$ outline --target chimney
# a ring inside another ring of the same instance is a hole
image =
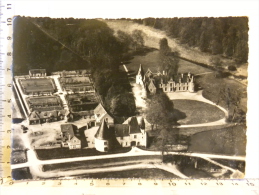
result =
[[[68,139],[70,142],[70,135],[69,133]]]
[[[163,69],[163,75],[165,75],[165,71]]]
[[[182,79],[183,77],[183,72],[181,75]]]

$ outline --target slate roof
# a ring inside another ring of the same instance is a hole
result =
[[[68,135],[70,135],[70,139],[72,139],[74,137],[78,138],[79,139],[80,139],[80,135],[76,133],[77,128],[78,127],[72,124],[61,124],[61,131],[63,134],[63,138],[67,138],[68,140]]]
[[[144,71],[144,70],[141,64],[140,65],[138,72],[139,73],[137,74],[142,76],[143,79],[145,74]]]
[[[133,118],[132,116],[128,122],[129,128],[129,133],[132,134],[141,133],[139,124],[138,123],[137,119],[134,115]]]
[[[116,137],[125,137],[130,135],[129,132],[129,125],[127,124],[115,124],[114,127]]]
[[[113,138],[114,134],[112,130],[108,128],[108,127],[106,123],[104,119],[101,125],[95,135],[95,138],[102,140],[108,140]]]

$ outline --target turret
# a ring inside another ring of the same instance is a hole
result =
[[[115,138],[115,134],[109,129],[105,120],[104,119],[101,125],[95,135],[95,146],[96,150],[103,152],[106,152],[111,149],[112,144],[111,143],[112,139]]]
[[[144,82],[144,71],[141,64],[140,65],[138,72],[136,76],[136,84],[144,85],[143,80]]]

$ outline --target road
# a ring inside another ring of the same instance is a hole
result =
[[[63,163],[92,160],[103,159],[117,158],[126,157],[136,156],[155,155],[161,155],[161,151],[147,151],[134,147],[133,146],[132,150],[126,153],[120,154],[115,154],[96,156],[81,157],[71,158],[58,159],[46,160],[39,160],[34,150],[31,150],[33,149],[27,151],[28,162],[24,163],[11,165],[11,169],[14,169],[26,167],[30,167],[30,169],[34,170],[34,174],[36,174],[36,176],[43,177],[41,176],[48,173],[43,173],[42,169],[38,169],[39,165],[44,165],[62,163]],[[181,155],[193,157],[199,157],[223,168],[224,169],[231,171],[233,173],[238,172],[239,174],[237,175],[242,175],[242,173],[229,167],[223,165],[212,160],[210,159],[219,159],[236,160],[243,161],[245,160],[245,156],[232,156],[222,155],[208,154],[196,153],[174,152],[167,152],[167,154],[177,155]],[[106,168],[102,168],[94,169],[95,170],[99,170],[99,172],[108,171],[107,166]],[[117,169],[115,168],[117,167],[112,167],[111,170],[124,170],[121,166]],[[88,173],[93,173],[95,172],[91,169],[92,170],[86,170],[83,172]],[[164,165],[164,169],[165,168],[169,169],[170,167]],[[147,166],[144,164],[138,165],[143,167]],[[75,175],[76,173],[76,169],[73,173]],[[131,166],[131,170],[135,167]],[[156,167],[151,167],[154,168]],[[130,168],[125,168],[128,169]]]

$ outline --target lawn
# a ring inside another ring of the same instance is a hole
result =
[[[191,136],[190,143],[188,150],[188,151],[192,152],[211,153],[219,154],[234,155],[245,155],[246,153],[246,129],[245,125],[238,125],[236,126],[228,127],[216,130],[210,131],[205,131]]]
[[[45,78],[41,78],[43,79],[19,79],[19,81],[23,90],[25,94],[32,93],[43,92],[48,91],[46,92],[50,91],[54,92],[55,88],[54,81],[51,79]]]
[[[173,100],[174,108],[175,108],[174,113],[175,118],[178,119],[178,123],[182,125],[198,124],[211,122],[219,120],[225,117],[225,116],[224,112],[215,106],[214,106],[210,104],[199,101],[191,100]]]

